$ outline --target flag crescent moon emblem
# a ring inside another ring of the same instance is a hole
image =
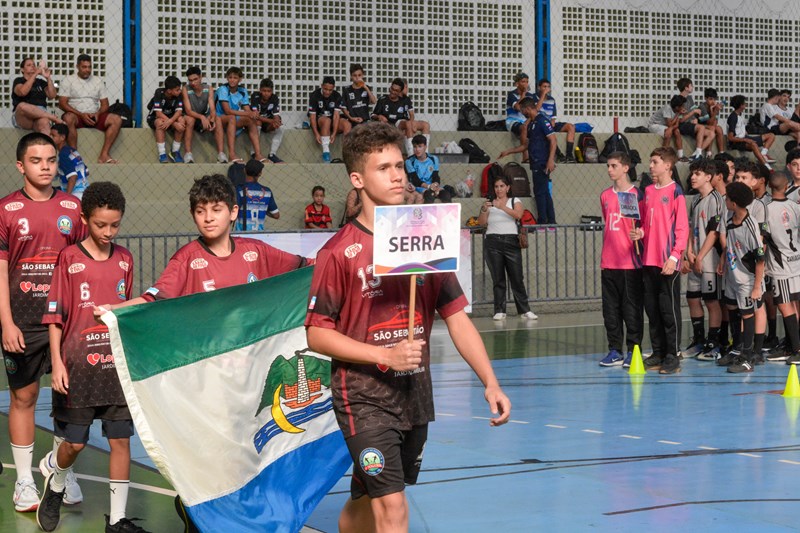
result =
[[[290,423],[281,409],[280,402],[281,397],[280,395],[283,383],[276,388],[273,398],[273,403],[271,409],[271,413],[274,421],[282,430],[288,433],[301,433],[305,431],[304,429],[296,427]]]

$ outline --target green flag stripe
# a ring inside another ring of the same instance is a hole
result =
[[[126,359],[132,381],[139,381],[173,369],[246,346],[263,339],[303,325],[306,313],[308,295],[313,268],[304,268],[277,277],[209,292],[114,310],[117,317]],[[233,325],[240,334],[234,337],[225,334]]]

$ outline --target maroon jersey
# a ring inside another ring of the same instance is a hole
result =
[[[184,246],[173,255],[164,271],[154,285],[141,296],[149,301],[171,298],[209,291],[256,281],[291,271],[306,265],[305,258],[279,250],[261,241],[249,238],[232,237],[232,253],[226,257],[219,257],[209,250],[202,240],[198,239]]]
[[[51,198],[45,202],[34,201],[22,190],[11,193],[0,201],[0,259],[8,262],[9,287],[12,316],[17,326],[23,331],[40,331],[47,328],[41,325],[54,268],[59,252],[67,246],[80,241],[85,235],[85,228],[80,218],[80,201],[75,197],[54,189]]]
[[[94,260],[80,243],[66,248],[59,254],[53,275],[50,293],[47,299],[47,310],[41,320],[42,324],[58,324],[62,326],[61,357],[66,367],[69,380],[69,394],[65,396],[53,391],[53,407],[78,408],[126,404],[118,378],[110,345],[108,328],[95,322],[93,311],[94,306],[131,299],[133,260],[130,252],[123,247],[112,245],[110,258],[102,261]]]
[[[313,274],[306,325],[333,329],[355,340],[376,346],[391,347],[408,337],[409,276],[393,276],[373,277],[373,234],[355,221],[344,226],[317,254],[317,265]],[[346,438],[367,430],[388,427],[404,430],[434,420],[434,414],[430,367],[429,342],[423,346],[422,364],[413,371],[399,372],[380,365],[355,364],[332,360],[332,392],[337,420]],[[436,310],[445,319],[462,309],[468,304],[454,273],[418,275],[417,280],[414,337],[428,341]]]

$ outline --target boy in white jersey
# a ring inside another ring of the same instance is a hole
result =
[[[643,240],[643,275],[645,308],[650,322],[650,336],[653,353],[644,363],[647,368],[665,374],[680,373],[680,361],[678,355],[678,344],[681,337],[680,288],[680,262],[687,243],[688,227],[686,204],[681,186],[672,179],[672,170],[678,158],[676,152],[671,148],[661,147],[651,152],[649,168],[654,183],[646,188],[641,228],[633,228],[629,234],[633,240]]]
[[[722,197],[718,194],[711,183],[718,169],[711,159],[702,159],[691,164],[691,185],[698,193],[691,206],[689,219],[690,227],[690,236],[682,272],[688,274],[686,295],[693,329],[693,340],[683,353],[684,357],[697,357],[703,360],[715,360],[719,351],[718,341],[721,318],[719,299],[719,287],[716,273],[720,250],[712,236],[716,231],[724,210]],[[703,307],[701,299],[709,313],[709,324],[708,337],[705,336]]]
[[[788,175],[789,183],[786,193],[787,199],[796,203],[800,203],[800,149],[795,149],[787,153],[786,160],[786,168],[785,170]]]
[[[769,183],[772,194],[772,202],[767,205],[767,217],[764,235],[764,242],[766,249],[766,272],[773,280],[773,301],[783,317],[786,340],[785,349],[774,351],[767,356],[768,361],[784,361],[788,360],[800,362],[800,334],[796,310],[796,303],[800,298],[800,253],[797,240],[800,235],[800,207],[797,203],[787,200],[785,192],[788,184],[788,178],[784,172],[776,171],[771,175]]]
[[[622,366],[626,368],[630,366],[633,347],[641,344],[643,333],[642,268],[641,249],[630,239],[629,230],[639,222],[632,219],[626,219],[621,216],[618,193],[635,193],[639,205],[644,200],[643,193],[631,183],[628,174],[631,163],[628,153],[614,152],[608,156],[607,167],[612,186],[601,193],[601,209],[605,225],[603,232],[603,246],[601,254],[601,277],[603,317],[608,341],[609,351],[605,358],[599,362],[600,366]],[[624,356],[622,351],[623,331],[623,322],[627,332],[626,340],[627,350]]]

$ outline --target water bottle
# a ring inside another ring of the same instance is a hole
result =
[[[575,158],[577,162],[582,163],[584,162],[584,156],[579,146],[575,146],[574,150],[575,154]]]

